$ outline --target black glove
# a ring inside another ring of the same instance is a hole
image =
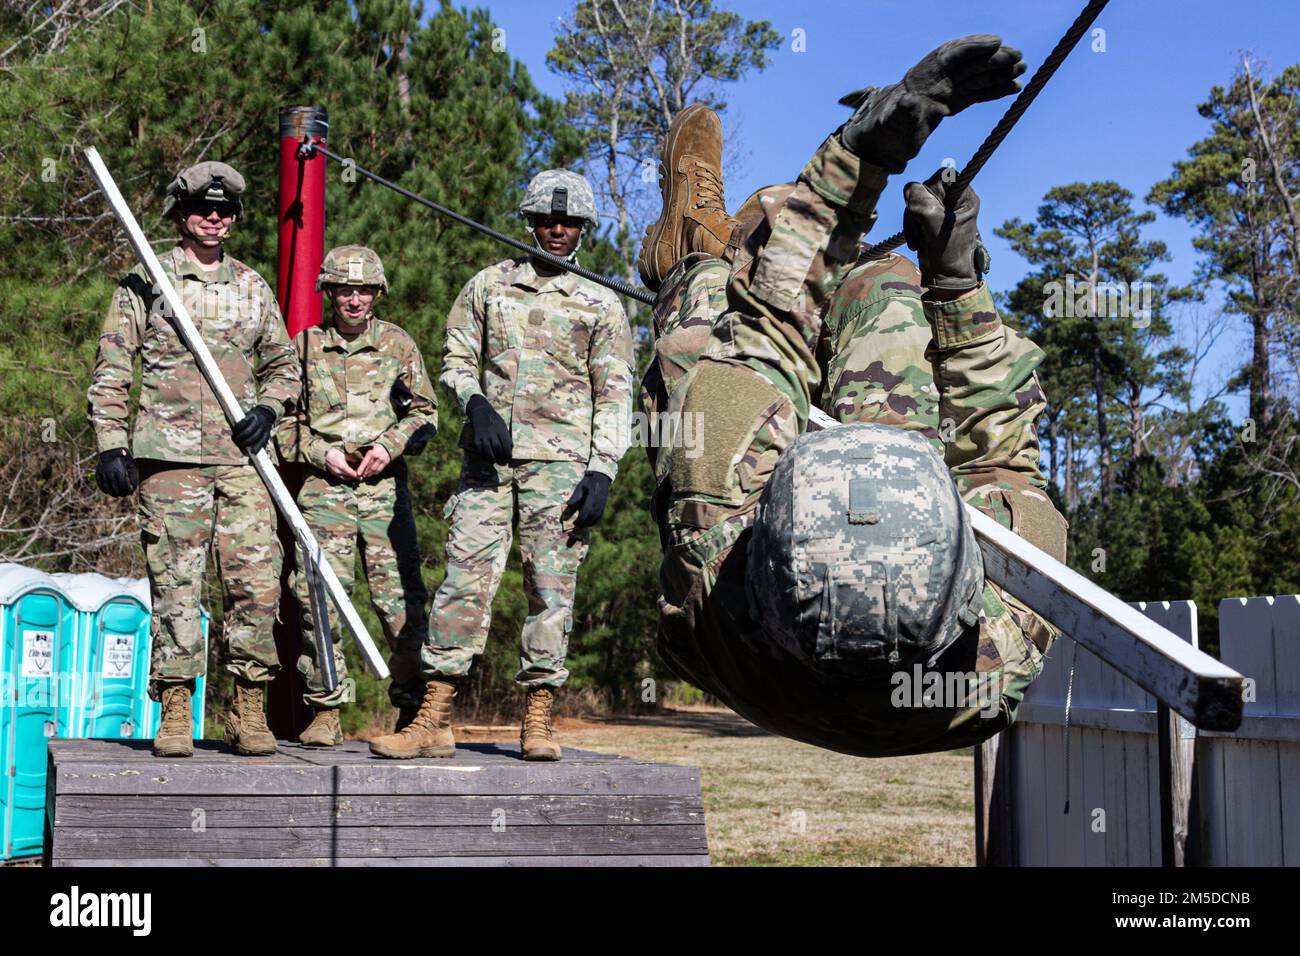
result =
[[[868,88],[846,95],[839,102],[857,109],[841,131],[841,142],[854,154],[894,174],[903,170],[944,116],[957,114],[973,103],[998,99],[1021,88],[1017,78],[1026,68],[1019,50],[1002,45],[1001,38],[993,35],[972,35],[948,41],[924,57],[906,73],[901,82],[880,89]]]
[[[436,436],[436,427],[431,424],[425,424],[415,431],[409,439],[403,453],[403,457],[412,457],[420,455],[430,440]]]
[[[606,503],[611,480],[608,476],[597,472],[587,471],[566,503],[565,511],[579,510],[575,523],[576,528],[588,528],[595,525],[602,516]]]
[[[930,288],[961,290],[975,288],[989,268],[990,258],[978,232],[977,219],[980,204],[977,194],[969,187],[963,192],[952,210],[945,209],[944,200],[948,184],[943,181],[941,169],[924,183],[908,182],[904,188],[906,203],[903,219],[903,230],[909,247],[917,252],[923,284]]]
[[[122,447],[103,452],[99,456],[95,471],[96,483],[101,491],[113,497],[126,497],[136,490],[139,483],[139,475],[136,463],[126,448]]]
[[[264,405],[256,405],[232,428],[232,437],[235,443],[240,449],[249,454],[258,454],[268,441],[277,416],[272,409]]]
[[[511,459],[512,443],[510,431],[501,417],[482,395],[473,395],[466,406],[466,413],[471,423],[473,434],[473,447],[478,454],[501,465],[507,465]]]

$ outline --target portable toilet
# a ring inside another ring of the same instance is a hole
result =
[[[151,608],[148,582],[144,579],[110,578],[94,573],[52,575],[71,604],[78,610],[78,668],[82,676],[76,706],[76,736],[105,739],[118,738],[152,739],[161,717],[159,705],[147,697],[151,648]],[[194,696],[194,737],[202,737],[205,678],[197,680]],[[207,645],[208,614],[201,608],[201,626],[205,650]]]
[[[144,678],[139,686],[139,699],[142,717],[142,732],[139,736],[145,739],[152,739],[156,734],[161,721],[161,704],[148,697],[148,667],[149,653],[146,649]],[[197,679],[192,699],[193,739],[202,739],[204,724],[204,707],[206,688],[206,676],[202,676]],[[200,607],[200,624],[205,652],[205,659],[208,646],[209,616],[206,608]],[[145,631],[145,647],[151,647],[147,625]],[[147,601],[147,582],[144,581]]]
[[[152,739],[160,721],[160,706],[147,697],[151,645],[149,588],[145,579],[111,579],[99,574],[48,574],[15,564],[0,564],[0,728],[0,802],[0,860],[39,854],[43,847],[48,736]],[[202,737],[205,678],[198,678],[194,696],[194,737]],[[209,617],[202,608],[200,624],[206,649]]]
[[[77,690],[75,609],[66,601],[56,581],[42,572],[13,564],[0,564],[0,677],[3,683],[0,705],[0,768],[4,769],[0,793],[0,859],[42,852],[47,754],[46,739],[52,736],[68,736],[73,733],[72,712]]]

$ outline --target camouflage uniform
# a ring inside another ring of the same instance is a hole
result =
[[[260,478],[231,439],[229,423],[195,362],[165,315],[165,305],[141,266],[134,269],[120,282],[104,321],[88,399],[89,417],[101,452],[128,445],[129,395],[137,356],[142,370],[139,406],[130,445],[140,465],[139,520],[153,603],[153,646],[150,693],[157,699],[163,684],[186,682],[206,672],[198,615],[207,550],[215,543],[225,602],[224,632],[229,648],[229,671],[251,682],[269,682],[279,669],[272,629],[278,604],[281,555],[275,531],[275,511]],[[242,408],[263,404],[280,416],[296,400],[300,387],[297,361],[271,289],[256,272],[227,254],[212,272],[197,268],[179,246],[159,258]]]
[[[392,650],[389,698],[395,707],[419,706],[423,684],[419,677],[419,653],[427,638],[427,595],[420,572],[421,560],[402,454],[414,433],[437,424],[436,398],[421,355],[412,337],[397,325],[371,317],[366,330],[349,342],[332,323],[304,330],[304,391],[294,417],[283,421],[278,438],[298,442],[309,468],[296,502],[348,594],[352,593],[358,539],[371,600]],[[292,577],[301,612],[304,648],[297,664],[308,689],[305,700],[316,707],[338,707],[344,702],[346,669],[339,639],[335,641],[335,665],[340,684],[332,694],[325,691],[317,664],[313,621],[305,574],[299,568]],[[354,456],[373,443],[383,446],[393,461],[383,473],[359,482],[329,474],[324,457],[334,447]],[[409,410],[399,419],[390,398],[396,378],[401,377],[412,394]],[[333,620],[331,634],[342,635],[340,622]]]
[[[448,317],[440,381],[456,395],[462,411],[473,396],[482,394],[509,427],[513,447],[511,463],[501,467],[472,451],[468,421],[459,442],[466,449],[459,485],[443,512],[450,522],[445,578],[434,599],[424,673],[428,678],[463,675],[485,645],[492,603],[510,548],[512,514],[517,510],[528,614],[523,628],[521,665],[516,680],[529,688],[562,686],[569,673],[564,669],[577,571],[587,551],[587,534],[574,528],[574,515],[563,515],[564,505],[588,469],[613,478],[629,442],[631,411],[631,336],[626,316],[615,294],[570,273],[540,274],[529,257],[505,260],[482,271],[463,288]]]
[[[655,363],[642,388],[648,411],[702,416],[706,452],[693,458],[677,447],[652,452],[658,486],[654,510],[666,545],[661,577],[659,650],[674,669],[757,724],[794,738],[851,753],[882,755],[958,747],[986,737],[1010,721],[1020,694],[1041,666],[1041,651],[1010,624],[994,589],[984,589],[981,628],[971,628],[952,653],[1005,674],[997,720],[973,721],[969,711],[924,713],[889,706],[889,684],[877,698],[834,690],[767,638],[751,615],[745,581],[749,539],[760,494],[782,452],[805,430],[810,406],[821,385],[822,314],[853,259],[886,177],[884,172],[860,161],[831,136],[793,184],[768,191],[761,220],[732,242],[727,290],[730,308],[718,317],[696,363],[682,373],[672,363]],[[1043,355],[1030,341],[1002,327],[985,286],[951,303],[924,303],[921,317],[934,320],[938,340],[926,357],[938,371],[940,416],[951,418],[953,441],[945,459],[964,496],[1003,483],[1024,491],[1018,475],[1037,466],[1036,418],[1043,405],[1034,372]],[[871,358],[849,358],[850,332],[842,342],[826,405],[870,416],[889,401],[853,391],[856,370],[871,368]],[[682,315],[659,314],[667,301],[661,288],[655,328],[686,333]],[[873,315],[888,330],[898,316],[881,312]],[[924,432],[932,409],[911,421]]]

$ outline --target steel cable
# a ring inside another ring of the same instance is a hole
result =
[[[954,181],[952,188],[945,193],[947,207],[952,208],[956,202],[1033,101],[1110,0],[1091,0],[1052,50]],[[905,242],[905,234],[900,231],[865,249],[859,257],[859,262],[882,257]]]
[[[388,188],[409,199],[542,261],[602,285],[618,293],[651,305],[655,302],[655,295],[647,290],[634,287],[621,281],[604,276],[511,237],[411,191],[363,167],[331,150],[317,141],[305,141],[299,149],[300,154],[307,158],[317,151],[330,158],[348,165],[358,173],[375,182]]]

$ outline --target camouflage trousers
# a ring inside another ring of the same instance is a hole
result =
[[[174,463],[142,460],[139,493],[139,521],[152,601],[152,642],[150,694],[157,701],[165,685],[192,681],[205,673],[206,665],[200,621],[201,590],[209,549],[214,551],[222,585],[224,612],[224,636],[228,651],[228,670],[238,677],[259,683],[272,680],[280,668],[272,630],[278,609],[282,555],[276,534],[276,514],[268,493],[251,465],[177,467]]]
[[[359,546],[372,606],[378,617],[391,650],[389,698],[394,707],[419,706],[424,682],[420,675],[420,652],[427,639],[428,596],[421,575],[421,559],[405,470],[396,466],[382,477],[357,484],[310,468],[296,502],[349,597],[354,591],[354,570]],[[334,641],[334,663],[339,682],[333,693],[325,690],[314,643],[314,624],[304,570],[299,566],[292,575],[292,585],[300,607],[303,649],[296,664],[308,689],[303,699],[316,708],[340,707],[347,699],[347,671],[342,648],[348,632],[331,606],[331,631]]]
[[[565,667],[578,569],[588,549],[588,532],[574,530],[574,514],[563,515],[564,506],[586,471],[585,463],[566,461],[516,461],[501,468],[467,451],[457,491],[443,510],[450,523],[446,552],[446,576],[434,599],[429,628],[429,641],[422,655],[425,677],[463,676],[486,645],[492,604],[504,569],[512,541],[512,519],[517,515],[524,587],[529,611],[522,629],[522,650],[516,682],[527,687],[561,687],[569,675]]]

